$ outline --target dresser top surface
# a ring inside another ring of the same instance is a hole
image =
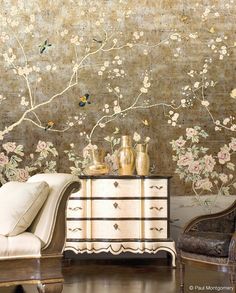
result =
[[[143,176],[135,175],[80,175],[79,178],[82,179],[169,179],[173,176],[169,175],[159,175],[158,174],[154,175]]]

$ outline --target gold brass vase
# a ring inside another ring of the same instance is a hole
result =
[[[143,176],[147,176],[149,174],[150,162],[149,156],[147,151],[148,147],[148,145],[146,144],[137,144],[136,149],[136,158],[135,163],[137,175]]]
[[[104,156],[105,154],[103,150],[102,150],[95,149],[91,150],[91,156],[90,154],[91,159],[90,164],[87,165],[84,171],[85,174],[88,175],[104,175],[109,173],[109,169],[107,165],[104,162]]]
[[[118,171],[119,175],[133,175],[135,167],[135,153],[132,147],[131,137],[129,136],[122,136],[121,139],[121,147],[118,151]]]

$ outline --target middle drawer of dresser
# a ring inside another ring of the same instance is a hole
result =
[[[67,213],[67,218],[124,218],[167,218],[167,199],[137,199],[127,200],[111,199],[107,200],[103,199],[85,200],[79,200],[69,200],[68,204]]]

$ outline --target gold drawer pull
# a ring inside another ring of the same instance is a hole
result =
[[[164,187],[163,186],[151,185],[153,186],[148,187],[152,189],[155,188],[159,190],[160,190]]]
[[[72,228],[74,229],[70,228],[68,230],[72,232],[82,231],[82,229],[80,228]]]
[[[75,211],[82,210],[82,207],[76,207],[72,208],[74,207],[69,207],[69,210]]]
[[[115,209],[120,208],[118,203],[116,202],[114,203],[113,204],[113,205]]]
[[[156,231],[160,232],[165,229],[163,228],[159,228],[153,227],[155,228],[150,228],[151,231],[155,230]]]
[[[158,207],[152,206],[154,207],[150,207],[150,210],[157,209],[155,210],[160,211],[165,208],[161,207]]]
[[[113,184],[114,184],[115,188],[117,188],[119,184],[116,180]]]
[[[114,229],[117,230],[119,229],[119,227],[117,223],[113,225]]]

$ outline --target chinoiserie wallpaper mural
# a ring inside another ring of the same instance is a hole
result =
[[[149,145],[152,173],[173,174],[171,196],[195,195],[196,204],[210,205],[220,196],[235,194],[236,188],[235,162],[236,156],[236,73],[235,69],[236,53],[236,0],[187,1],[183,0],[111,0],[89,1],[85,0],[51,1],[1,0],[0,20],[0,184],[13,179],[23,181],[36,172],[70,172],[81,175],[86,161],[86,154],[88,150],[95,147],[103,148],[107,151],[106,160],[115,174],[116,168],[114,158],[120,143],[120,135],[129,133],[133,138],[133,142],[146,141]],[[203,200],[201,194],[210,196]]]

